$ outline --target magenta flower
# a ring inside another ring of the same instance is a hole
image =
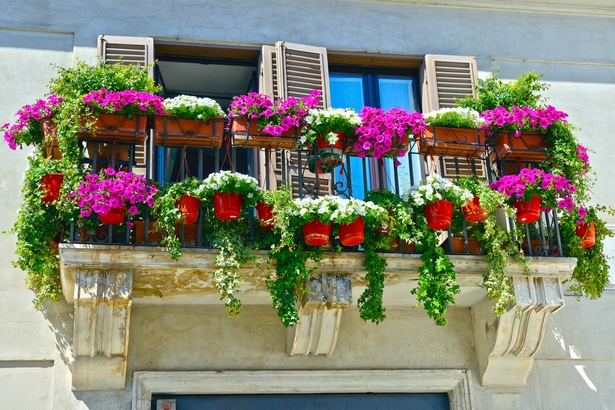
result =
[[[117,114],[123,116],[131,117],[134,115],[164,115],[165,113],[163,106],[164,98],[156,95],[145,92],[133,90],[115,91],[109,91],[102,87],[100,90],[92,92],[82,98],[82,99],[94,114],[105,113]]]
[[[534,130],[543,131],[549,127],[555,122],[559,122],[566,123],[568,115],[561,111],[556,110],[552,105],[544,109],[533,109],[529,107],[524,107],[520,108],[514,105],[510,110],[504,107],[500,106],[495,109],[482,112],[481,116],[485,121],[481,127],[485,129],[501,128],[515,132],[515,137],[519,137],[522,131]]]
[[[42,142],[41,127],[40,121],[45,117],[51,116],[56,108],[63,99],[53,94],[44,99],[37,100],[34,105],[27,105],[23,107],[15,114],[18,118],[15,124],[5,123],[0,129],[4,134],[4,141],[8,144],[10,149],[15,150],[17,146],[22,144],[31,145]]]

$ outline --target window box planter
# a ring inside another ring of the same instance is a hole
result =
[[[156,116],[154,119],[154,124],[155,142],[157,146],[186,146],[198,148],[205,148],[212,149],[221,147],[224,136],[224,128],[226,120],[224,117],[213,117],[206,121],[188,119],[172,116]]]
[[[421,132],[420,136],[415,136],[419,153],[426,154],[448,156],[464,156],[469,158],[473,158],[479,156],[483,149],[483,143],[485,139],[485,135],[484,130],[471,128],[455,128],[436,126],[428,126]]]
[[[146,134],[147,116],[136,115],[131,118],[121,116],[114,114],[100,114],[94,125],[94,131],[90,130],[83,123],[77,135],[78,137],[87,141],[91,140],[95,140],[111,142],[115,141],[136,144],[144,144]]]
[[[466,246],[464,238],[460,237],[452,237],[452,245],[453,253],[460,254],[468,253],[473,254],[482,254],[482,248],[480,242],[475,238],[468,238],[468,248]],[[448,239],[441,245],[445,252],[449,252],[450,248]]]
[[[515,137],[514,133],[506,132],[498,132],[489,143],[494,146],[494,150],[499,160],[507,159],[516,160],[522,160],[537,162],[541,162],[545,160],[547,156],[546,149],[552,145],[544,140],[544,134],[540,133],[523,132],[519,137]]]
[[[293,127],[288,131],[279,136],[274,136],[266,134],[259,129],[256,119],[248,119],[244,117],[231,117],[231,131],[233,135],[233,146],[240,148],[260,148],[283,149],[298,149],[300,133],[298,127]]]
[[[198,226],[193,224],[183,226],[184,231],[183,242],[185,245],[192,246],[196,246],[198,243],[197,239],[198,233]],[[134,221],[135,237],[135,245],[145,245],[145,221]],[[148,222],[148,234],[147,245],[158,245],[162,239],[162,232],[154,230],[154,222]],[[177,224],[174,229],[175,235],[181,239],[181,228],[179,224]]]

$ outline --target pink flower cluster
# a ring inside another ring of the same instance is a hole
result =
[[[380,158],[388,154],[402,143],[402,138],[408,135],[410,129],[415,136],[425,129],[425,123],[423,115],[416,112],[410,113],[400,108],[392,108],[385,112],[382,108],[364,107],[359,115],[363,124],[357,128],[357,139],[354,144],[354,148],[357,152],[359,157],[363,158],[370,154],[375,158]],[[397,158],[405,155],[405,151],[398,150],[391,155]],[[396,166],[401,165],[396,158],[395,163]]]
[[[86,175],[76,191],[70,194],[72,199],[80,206],[82,217],[89,217],[92,211],[100,215],[106,215],[113,208],[123,207],[129,204],[131,205],[126,212],[134,216],[138,211],[137,204],[144,203],[151,207],[154,203],[154,195],[158,189],[142,176],[128,172],[120,171],[116,172],[113,168],[108,168],[101,171],[100,174],[90,174]]]
[[[34,121],[39,122],[44,117],[50,116],[53,112],[53,111],[63,99],[53,94],[45,99],[38,99],[34,105],[27,105],[23,107],[15,114],[18,118],[15,124],[11,125],[8,123],[4,124],[1,129],[4,133],[4,139],[12,150],[16,150],[17,144],[21,143],[20,134],[33,126],[32,122]]]
[[[578,158],[584,162],[585,166],[585,171],[587,171],[588,170],[590,166],[589,157],[587,153],[588,149],[585,147],[579,144],[578,146],[577,144],[577,158]]]
[[[556,201],[559,208],[572,212],[574,208],[574,202],[571,195],[576,191],[576,187],[569,182],[565,177],[548,173],[538,168],[531,169],[523,168],[518,175],[507,175],[490,184],[490,188],[494,189],[504,194],[509,198],[517,200],[529,199],[530,195],[539,196],[553,196]]]
[[[163,108],[164,98],[147,92],[133,90],[115,91],[109,91],[102,87],[100,90],[92,92],[83,97],[83,101],[94,110],[126,116],[131,116],[136,114],[149,115],[164,115],[165,112]]]
[[[561,111],[556,110],[553,106],[549,106],[545,109],[533,109],[529,107],[521,107],[513,106],[511,111],[504,107],[500,106],[493,110],[487,110],[481,113],[481,117],[483,117],[485,121],[481,128],[507,127],[508,126],[515,130],[515,137],[519,137],[523,128],[535,130],[540,129],[546,129],[556,121],[562,121],[566,123],[567,114]]]
[[[246,116],[252,119],[257,119],[263,127],[263,132],[273,136],[279,136],[288,131],[294,126],[299,127],[303,118],[308,114],[308,110],[316,107],[320,102],[319,98],[322,93],[318,90],[312,90],[309,96],[300,98],[290,97],[285,100],[276,100],[274,103],[269,96],[263,94],[251,93],[247,95],[235,96],[229,107],[229,111],[230,115]]]

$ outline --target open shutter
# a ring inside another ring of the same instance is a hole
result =
[[[275,98],[302,97],[308,96],[315,88],[321,91],[321,103],[320,108],[328,108],[330,104],[327,55],[325,48],[282,42],[277,42],[275,46],[263,46],[260,59],[260,73],[259,92],[270,95]],[[292,185],[294,197],[299,195],[299,174],[303,172],[304,193],[318,184],[318,194],[323,195],[331,192],[331,174],[321,174],[317,176],[306,169],[307,155],[302,155],[302,164],[298,164],[298,152],[278,150],[272,152],[270,160],[269,170],[265,169],[266,152],[262,151],[260,155],[260,171],[261,186],[266,187],[266,175],[269,174],[269,189],[276,189],[281,183],[283,179]]]
[[[477,66],[475,57],[436,55],[427,54],[424,60],[421,72],[422,80],[422,105],[423,113],[428,113],[437,109],[454,107],[457,98],[463,98],[469,95],[476,96],[474,87],[478,81]],[[436,162],[442,176],[449,178],[455,178],[457,174],[466,175],[472,173],[472,165],[464,158],[458,158],[457,163],[454,157],[442,157],[443,163]],[[474,161],[475,172],[480,178],[486,175],[483,161]]]
[[[114,36],[100,35],[98,38],[98,55],[105,61],[110,64],[118,63],[129,64],[137,64],[144,67],[153,63],[154,50],[153,38]],[[144,145],[139,144],[135,146],[135,156],[136,164],[134,172],[144,174],[146,166],[146,147],[151,138],[147,138]],[[149,75],[153,77],[153,66],[150,66]]]

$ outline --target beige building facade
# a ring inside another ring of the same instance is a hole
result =
[[[0,266],[0,381],[8,409],[149,409],[156,394],[365,393],[446,393],[451,409],[615,409],[614,323],[610,318],[610,308],[615,307],[615,288],[608,288],[599,300],[592,301],[569,294],[561,283],[572,275],[573,258],[535,257],[530,278],[511,265],[522,314],[514,310],[496,320],[480,283],[486,262],[482,256],[452,256],[462,290],[444,328],[435,325],[410,293],[418,277],[419,256],[389,254],[385,292],[386,320],[378,325],[362,322],[355,302],[366,285],[359,255],[327,255],[314,273],[315,299],[305,307],[299,329],[284,329],[271,305],[265,283],[266,270],[255,264],[243,269],[242,312],[237,319],[228,319],[211,281],[215,252],[202,249],[186,250],[180,262],[171,261],[166,251],[152,247],[60,244],[63,296],[59,302],[46,303],[40,311],[31,306],[32,292],[23,284],[24,274],[10,264],[15,252],[15,235],[0,236],[3,257]],[[48,81],[57,74],[53,65],[70,68],[77,59],[95,64],[99,35],[147,39],[152,57],[174,50],[246,50],[257,57],[262,47],[281,41],[324,48],[338,62],[349,59],[418,70],[427,55],[475,57],[479,78],[498,66],[500,79],[515,79],[528,70],[538,71],[551,86],[546,93],[552,105],[568,113],[582,143],[593,151],[589,158],[598,178],[593,194],[594,202],[615,207],[609,172],[615,153],[608,148],[615,98],[615,6],[606,0],[476,1],[358,1],[346,0],[191,2],[185,0],[108,2],[38,1],[29,6],[8,0],[0,21],[0,122],[11,122],[17,109],[45,95]],[[19,194],[29,148],[12,152],[5,147],[0,155],[1,230],[12,227],[20,203]],[[322,290],[332,274],[345,278],[333,293]],[[605,246],[609,255],[615,255],[615,241],[609,240]],[[264,261],[266,253],[256,253]]]

